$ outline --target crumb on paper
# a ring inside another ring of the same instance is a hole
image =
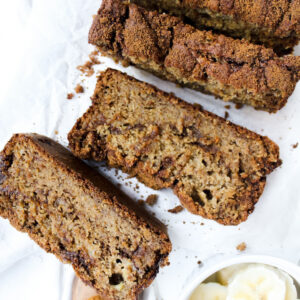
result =
[[[176,214],[184,210],[184,208],[180,205],[177,206],[173,208],[168,210],[168,212]]]
[[[77,94],[82,93],[84,93],[84,88],[79,84],[77,84],[77,85],[74,90],[75,90],[75,91]]]
[[[82,65],[77,66],[77,69],[83,74],[88,77],[92,76],[95,72],[93,67],[96,65],[100,64],[100,62],[97,57],[99,54],[98,50],[95,50],[89,54],[89,60],[87,61]]]
[[[149,206],[152,206],[156,204],[157,203],[158,195],[154,194],[152,194],[148,196],[145,201]]]
[[[55,136],[56,135],[59,133],[56,129],[54,132]]]
[[[229,116],[229,114],[226,110],[224,117],[226,121],[227,120]]]
[[[198,109],[203,110],[203,106],[198,103],[194,103],[193,105],[198,108]]]
[[[299,143],[298,142],[294,144],[291,146],[295,149],[298,147]]]
[[[145,203],[145,201],[141,199],[140,199],[136,202],[140,205],[143,206]]]
[[[226,105],[224,106],[226,109],[230,109],[232,107],[230,105]]]
[[[119,59],[115,57],[112,58],[115,63],[118,64],[119,63]]]
[[[121,63],[124,68],[125,66],[125,68],[130,66],[130,62],[126,60],[123,60]]]
[[[185,220],[184,222],[183,220],[183,224],[186,224]]]
[[[204,226],[205,224],[203,222],[199,225]]]
[[[88,77],[92,76],[94,73],[94,69],[92,67],[92,62],[88,61],[85,64],[77,66],[77,69],[82,72],[82,73]]]
[[[245,242],[243,242],[236,247],[237,250],[242,252],[246,250],[247,246]]]
[[[235,108],[237,109],[241,109],[243,106],[244,105],[240,103],[236,103],[238,104],[235,104]]]
[[[68,101],[69,100],[73,99],[74,95],[73,93],[68,93],[67,96]]]
[[[201,265],[202,263],[201,259],[200,261],[199,259],[197,262],[198,265]]]
[[[98,50],[97,49],[93,51],[89,54],[89,57],[91,61],[94,65],[96,65],[100,64],[100,62],[97,57],[100,54]]]

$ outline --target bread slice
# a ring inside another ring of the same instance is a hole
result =
[[[46,137],[34,134],[16,134],[11,139],[0,154],[0,216],[9,220],[14,227],[25,232],[46,251],[53,253],[62,261],[71,263],[78,276],[85,282],[97,289],[101,296],[107,299],[121,300],[136,299],[138,294],[151,283],[159,269],[159,265],[167,264],[167,257],[171,249],[171,243],[159,224],[154,224],[140,216],[128,207],[128,199],[103,177],[76,158],[62,146]]]
[[[292,47],[298,44],[300,36],[300,0],[254,1],[250,0],[230,1],[206,1],[186,0],[182,1],[172,0],[131,0],[135,3],[149,9],[161,9],[180,17],[199,28],[213,29],[236,38],[245,38],[254,43],[264,44],[267,47],[274,48],[277,53],[284,53],[292,51]]]
[[[118,71],[109,69],[99,77],[93,97],[93,104],[88,110],[76,123],[68,135],[70,150],[77,156],[84,159],[92,159],[98,161],[107,161],[110,166],[117,167],[134,176],[147,185],[156,189],[171,187],[178,196],[185,207],[191,212],[227,225],[234,225],[246,220],[263,191],[267,174],[281,164],[278,146],[266,137],[261,136],[244,128],[238,126],[200,108],[184,102],[170,94],[165,93],[148,84],[139,81]]]
[[[208,93],[227,101],[250,105],[258,109],[275,112],[283,107],[292,93],[300,76],[300,57],[290,56],[278,57],[273,51],[262,46],[252,44],[244,40],[237,40],[207,31],[198,30],[191,26],[183,23],[179,18],[144,9],[133,4],[126,5],[120,0],[103,0],[101,8],[95,18],[89,34],[89,42],[97,46],[104,55],[108,55],[120,60],[134,65],[178,84]]]

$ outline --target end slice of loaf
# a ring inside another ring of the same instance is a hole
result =
[[[103,0],[102,5],[95,18],[89,34],[89,42],[97,46],[104,55],[110,56],[153,73],[160,77],[197,90],[213,95],[224,100],[253,106],[254,108],[271,112],[275,112],[283,107],[292,93],[300,76],[300,57],[290,56],[278,57],[271,49],[249,43],[248,41],[235,39],[203,30],[199,30],[182,22],[179,18],[165,14],[161,14],[156,11],[149,11],[134,4],[124,4],[122,0]]]
[[[148,9],[166,10],[168,12],[185,19],[190,23],[199,28],[213,29],[233,37],[244,38],[254,43],[264,44],[266,47],[273,48],[279,53],[283,53],[290,52],[295,45],[299,42],[300,36],[300,15],[299,8],[300,4],[299,0],[256,1],[245,0],[225,2],[220,0],[214,1],[208,1],[186,0],[182,1],[172,0],[133,0],[131,1]]]
[[[191,212],[217,221],[223,224],[238,224],[246,219],[253,209],[264,189],[267,174],[271,172],[281,164],[278,146],[269,139],[227,121],[196,106],[184,102],[170,94],[165,93],[148,84],[137,80],[118,71],[109,69],[99,77],[93,97],[93,104],[83,116],[78,120],[68,136],[70,148],[75,155],[81,158],[99,161],[106,160],[110,166],[118,167],[130,174],[138,177],[140,181],[153,188],[158,189],[172,187],[184,206]]]
[[[164,265],[171,250],[171,244],[167,236],[159,225],[147,221],[125,205],[128,199],[103,177],[85,164],[60,145],[46,137],[34,134],[16,134],[11,139],[0,154],[0,216],[9,220],[14,227],[21,231],[25,232],[46,251],[53,253],[61,260],[71,264],[79,277],[85,282],[95,288],[106,299],[123,300],[136,299],[138,294],[151,283],[159,269],[159,265]]]

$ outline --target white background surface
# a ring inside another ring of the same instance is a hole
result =
[[[0,13],[0,148],[2,148],[14,132],[35,132],[47,135],[67,145],[66,135],[76,120],[88,108],[95,83],[95,76],[85,80],[86,93],[67,101],[66,96],[82,78],[76,66],[85,62],[93,48],[87,42],[87,35],[93,17],[100,5],[100,1],[90,0],[16,0],[2,2]],[[300,84],[284,108],[275,115],[257,111],[248,107],[238,110],[232,107],[229,111],[229,120],[269,137],[280,146],[283,165],[269,176],[264,193],[248,221],[236,227],[226,227],[190,214],[185,211],[174,216],[166,211],[180,203],[170,190],[155,192],[140,184],[140,193],[134,193],[133,188],[137,182],[133,179],[123,180],[112,179],[121,183],[123,190],[136,200],[154,193],[159,195],[158,205],[148,209],[167,225],[174,249],[170,257],[171,265],[161,270],[151,289],[157,299],[172,300],[177,299],[189,275],[198,268],[197,260],[204,261],[221,253],[228,254],[237,254],[236,246],[243,241],[248,245],[246,253],[271,254],[296,262],[300,259],[300,146],[295,149],[291,145],[300,142]],[[51,255],[45,253],[26,236],[13,229],[6,220],[0,219],[0,300],[46,300],[67,299],[73,272],[69,266],[63,266]],[[225,111],[223,102],[190,90],[177,88],[173,85],[132,67],[125,69],[106,58],[101,58],[99,69],[103,70],[108,66],[123,70],[139,79],[147,81],[188,101],[201,103],[206,109],[222,116]],[[107,171],[103,166],[101,171],[109,177],[114,177],[114,171]]]

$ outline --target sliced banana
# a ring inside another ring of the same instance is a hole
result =
[[[189,300],[226,300],[227,294],[227,287],[221,285],[217,283],[211,282],[209,283],[203,283],[198,286],[193,293]]]
[[[265,265],[251,263],[253,264],[240,264],[231,266],[221,270],[211,277],[203,283],[195,290],[190,299],[191,300],[213,300],[217,299],[224,300],[297,300],[297,291],[292,278],[285,272],[273,267]]]
[[[230,283],[228,287],[228,295],[226,299],[227,300],[285,300],[286,292],[286,286],[285,281],[281,279],[279,275],[271,269],[264,266],[256,265],[258,266],[250,266],[241,272],[237,273]]]
[[[296,288],[294,284],[293,280],[286,272],[282,271],[276,270],[281,276],[283,279],[285,283],[286,287],[286,291],[285,300],[295,300],[297,297],[297,293]]]
[[[236,274],[244,269],[250,265],[248,264],[244,263],[246,264],[239,264],[230,266],[223,269],[217,272],[217,282],[218,282],[223,285],[228,285],[231,280]]]

